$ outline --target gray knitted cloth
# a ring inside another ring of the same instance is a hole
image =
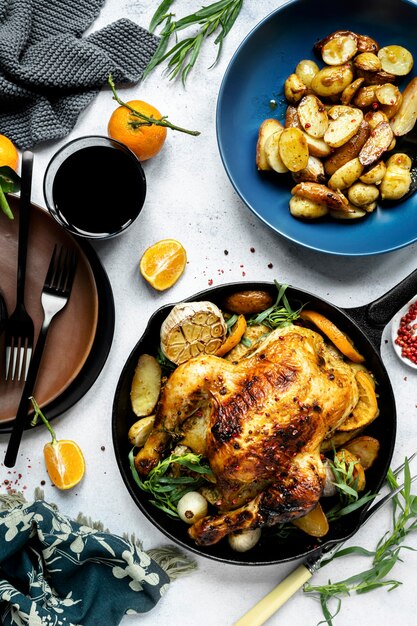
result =
[[[67,135],[74,126],[81,111],[92,101],[111,73],[116,83],[138,81],[157,48],[158,38],[128,19],[121,19],[87,36],[81,37],[98,15],[105,0],[0,0],[0,133],[6,135],[21,149],[30,148],[41,142],[61,138]]]

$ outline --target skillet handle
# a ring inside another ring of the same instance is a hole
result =
[[[366,305],[360,307],[344,309],[346,313],[356,321],[371,340],[377,349],[380,350],[380,342],[384,328],[398,311],[417,294],[417,268],[399,283],[386,293],[379,298]]]
[[[261,626],[288,600],[311,578],[312,574],[306,566],[301,564],[270,592],[236,622],[233,626]]]

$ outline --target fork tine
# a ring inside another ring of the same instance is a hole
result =
[[[57,249],[57,245],[55,244],[53,251],[48,269],[46,276],[44,285],[47,287],[50,287],[54,277],[56,264],[55,266],[55,260]]]

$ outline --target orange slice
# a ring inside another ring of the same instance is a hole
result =
[[[342,424],[338,426],[338,431],[350,431],[358,428],[362,428],[370,423],[378,416],[379,412],[378,404],[373,382],[368,374],[363,371],[357,371],[356,378],[359,390],[359,399],[357,404],[350,415]]]
[[[357,351],[349,337],[348,337],[326,317],[315,311],[309,310],[303,310],[300,314],[301,318],[314,324],[325,334],[340,351],[345,356],[355,363],[360,363],[364,361],[364,357]]]
[[[326,535],[329,529],[329,522],[319,502],[315,508],[304,516],[292,521],[292,524],[310,536],[318,537],[322,537]]]
[[[71,440],[55,440],[44,445],[44,458],[49,477],[55,486],[63,490],[70,489],[80,482],[85,473],[85,462],[83,454],[77,443]]]
[[[246,330],[247,325],[245,317],[240,314],[235,324],[233,325],[231,333],[229,334],[224,342],[216,352],[216,356],[222,356],[229,352],[233,348],[239,343],[244,334]]]
[[[139,267],[142,276],[155,289],[161,291],[165,290],[173,286],[184,272],[187,260],[186,252],[181,243],[173,239],[164,239],[157,242],[145,250],[141,258]]]

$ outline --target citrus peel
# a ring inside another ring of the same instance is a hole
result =
[[[302,310],[300,316],[303,320],[311,322],[321,331],[325,334],[328,338],[339,350],[343,355],[355,363],[361,363],[366,359],[357,351],[352,342],[336,325],[323,315],[315,311],[309,310]]]

